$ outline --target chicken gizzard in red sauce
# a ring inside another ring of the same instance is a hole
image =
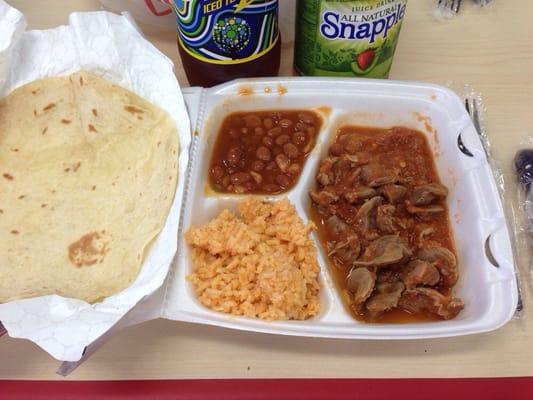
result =
[[[321,162],[316,175],[317,187],[309,193],[312,201],[311,216],[318,228],[320,239],[345,303],[355,318],[369,322],[413,322],[454,318],[464,307],[462,300],[452,297],[452,289],[458,279],[459,274],[446,203],[448,189],[440,183],[431,151],[425,137],[421,132],[401,127],[387,129],[351,126],[346,126],[339,129],[336,139],[329,149],[329,153]]]

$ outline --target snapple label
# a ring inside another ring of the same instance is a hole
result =
[[[297,9],[294,67],[299,75],[385,78],[388,77],[402,22],[406,10],[407,0],[362,0],[358,1],[338,0],[298,0]]]

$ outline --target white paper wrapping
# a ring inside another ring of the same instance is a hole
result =
[[[26,25],[23,15],[0,0],[0,97],[4,97],[16,88],[24,84],[43,77],[66,75],[81,69],[90,71],[134,92],[169,112],[176,122],[180,138],[179,168],[178,185],[174,201],[164,228],[148,254],[138,277],[130,287],[98,304],[91,305],[82,301],[55,296],[43,296],[0,304],[0,319],[11,337],[24,338],[34,342],[58,360],[75,361],[80,359],[86,346],[105,333],[144,297],[152,293],[163,284],[177,247],[177,232],[191,135],[189,119],[179,85],[174,74],[172,62],[143,38],[130,18],[106,12],[74,13],[70,15],[68,25],[46,30],[24,32]]]

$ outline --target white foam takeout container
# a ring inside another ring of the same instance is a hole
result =
[[[509,322],[516,308],[518,299],[511,245],[497,188],[483,148],[472,123],[457,95],[448,89],[431,84],[377,80],[310,78],[271,78],[251,80],[238,80],[209,89],[195,88],[185,89],[184,93],[194,131],[178,238],[178,253],[161,297],[160,316],[168,319],[213,325],[237,329],[277,334],[337,338],[372,339],[413,339],[456,336],[491,331]],[[433,151],[440,179],[449,189],[448,203],[450,220],[457,250],[460,278],[453,293],[465,301],[465,308],[454,320],[401,324],[371,324],[354,320],[343,304],[328,267],[326,256],[315,233],[312,238],[317,248],[320,268],[322,310],[318,316],[304,321],[265,321],[215,312],[200,304],[186,276],[193,271],[188,246],[184,240],[184,234],[191,225],[205,224],[225,208],[234,209],[243,195],[217,194],[206,190],[211,153],[222,119],[234,111],[314,108],[324,119],[315,147],[307,161],[297,185],[286,194],[262,197],[271,201],[287,195],[302,219],[307,222],[310,205],[308,193],[315,185],[314,177],[321,159],[325,156],[339,126],[346,124],[388,127],[400,125],[420,130],[425,134]]]

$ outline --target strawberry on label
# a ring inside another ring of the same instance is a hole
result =
[[[365,70],[369,68],[373,61],[375,57],[375,53],[374,50],[370,49],[359,54],[356,59],[357,63],[360,68],[360,69]]]

